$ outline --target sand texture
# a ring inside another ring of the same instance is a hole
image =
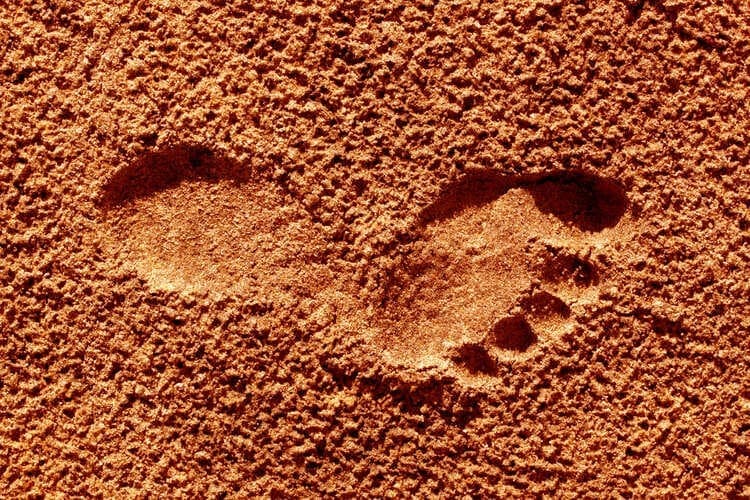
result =
[[[270,2],[242,0],[0,1],[0,496],[131,498],[436,498],[641,497],[750,498],[750,3],[744,0],[587,0]]]

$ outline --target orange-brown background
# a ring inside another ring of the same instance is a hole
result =
[[[748,109],[750,9],[745,1],[637,1],[379,2],[306,3],[233,1],[27,2],[0,6],[0,484],[5,494],[42,493],[166,496],[473,495],[593,494],[746,496],[750,464],[749,277],[750,118]],[[384,362],[357,333],[332,335],[346,317],[331,317],[319,296],[281,293],[272,288],[218,297],[159,290],[109,257],[104,247],[105,222],[97,203],[104,181],[149,153],[182,144],[197,145],[225,155],[265,181],[277,183],[308,210],[326,246],[323,255],[342,276],[353,277],[360,300],[376,302],[399,254],[412,238],[408,221],[466,168],[485,168],[516,175],[583,169],[623,183],[641,229],[619,245],[608,267],[608,287],[583,323],[556,347],[504,367],[493,390],[465,387],[449,377],[421,376]]]

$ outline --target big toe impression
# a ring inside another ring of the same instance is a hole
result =
[[[553,214],[561,220],[585,231],[596,232],[616,225],[627,211],[627,199],[624,188],[620,184],[613,180],[583,173],[551,175],[529,186],[529,191],[533,197],[538,208],[543,212]]]

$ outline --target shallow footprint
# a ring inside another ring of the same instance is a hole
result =
[[[258,286],[270,286],[280,289],[305,287],[322,279],[323,267],[315,263],[315,256],[320,255],[323,245],[305,211],[276,184],[257,177],[237,163],[203,148],[180,146],[146,155],[134,164],[116,173],[104,186],[101,199],[106,229],[106,245],[111,255],[119,255],[126,265],[131,265],[154,288],[187,291],[235,292]]]
[[[384,315],[379,320],[375,342],[391,361],[416,367],[451,366],[470,375],[491,376],[501,358],[525,355],[536,345],[561,332],[567,324],[571,311],[566,301],[558,296],[558,289],[566,296],[596,285],[599,272],[587,259],[575,256],[584,252],[595,233],[598,240],[611,237],[628,206],[624,191],[617,183],[595,176],[573,173],[533,176],[504,177],[488,171],[469,172],[460,182],[451,186],[422,213],[423,231],[421,240],[414,244],[403,273],[393,280]],[[541,266],[536,260],[540,254],[530,254],[530,243],[544,240],[556,247],[570,249],[567,253],[543,253]],[[552,291],[539,289],[548,283]]]

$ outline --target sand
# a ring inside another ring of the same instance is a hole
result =
[[[347,498],[370,497],[750,497],[750,76],[750,3],[739,1],[628,0],[586,1],[273,3],[237,0],[25,1],[0,5],[0,487],[7,497]]]

